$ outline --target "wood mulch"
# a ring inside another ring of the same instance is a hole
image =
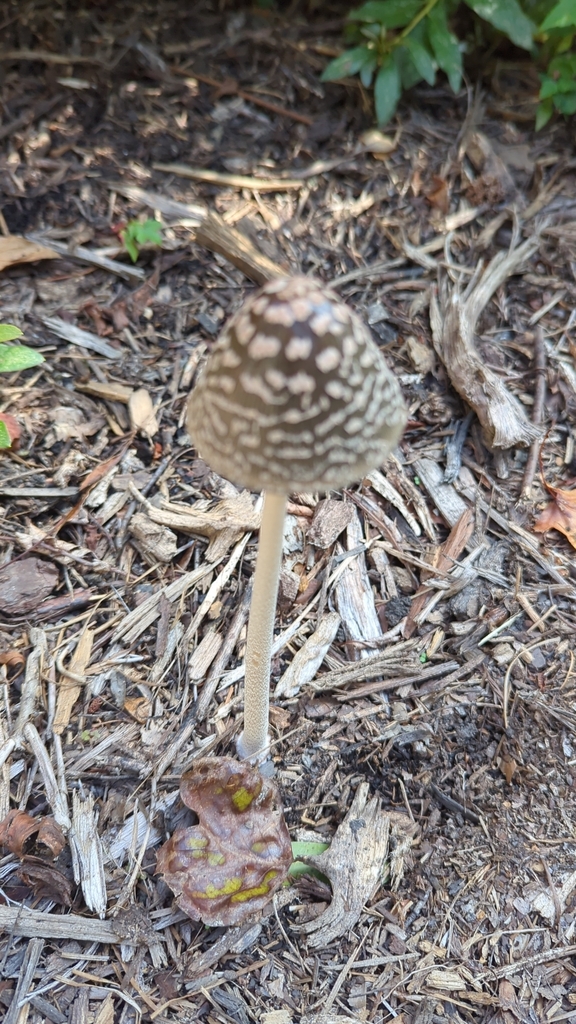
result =
[[[78,9],[63,3],[0,3],[0,321],[18,324],[46,362],[2,380],[0,408],[20,425],[19,446],[0,455],[0,1005],[7,1024],[199,1021],[280,1024],[576,1021],[576,755],[575,578],[573,548],[558,532],[536,533],[535,520],[550,499],[541,481],[570,490],[575,474],[576,162],[573,119],[536,135],[522,113],[534,98],[522,69],[488,68],[484,101],[439,87],[413,90],[384,141],[369,134],[371,113],[358,84],[323,86],[318,79],[328,55],[338,52],[343,6],[294,4],[291,18],[234,4],[94,3]],[[341,495],[291,495],[272,675],[273,759],[293,840],[312,835],[344,850],[343,836],[387,814],[386,868],[353,914],[354,892],[329,940],[318,924],[333,897],[323,880],[308,874],[280,894],[261,919],[230,929],[208,929],[187,919],[155,871],[156,850],[190,816],[179,800],[178,779],[204,753],[232,754],[241,723],[243,646],[258,527],[258,496],[241,493],[198,459],[184,428],[185,401],[199,365],[224,321],[255,285],[281,269],[317,274],[364,316],[402,383],[411,414],[406,436],[384,469]],[[145,247],[134,265],[118,235],[128,220],[153,216],[162,223],[163,249]],[[14,248],[25,240],[31,262],[14,262]],[[38,244],[53,249],[54,259],[39,259]]]

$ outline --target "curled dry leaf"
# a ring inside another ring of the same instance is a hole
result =
[[[6,847],[11,853],[20,858],[24,857],[31,844],[27,842],[32,836],[36,835],[35,843],[40,852],[48,851],[53,858],[58,857],[66,843],[62,830],[53,818],[35,818],[23,810],[12,810],[0,823],[0,846]]]
[[[564,490],[550,486],[544,481],[545,487],[554,499],[542,512],[534,525],[534,531],[544,533],[554,528],[565,535],[572,546],[576,548],[576,490]]]
[[[72,906],[72,887],[71,882],[59,869],[36,858],[25,858],[16,872],[25,885],[29,886],[35,896],[49,899],[64,906]]]
[[[199,823],[189,828],[177,830],[158,852],[157,868],[176,895],[179,906],[192,918],[213,926],[237,925],[260,911],[286,878],[292,859],[291,845],[276,785],[251,766],[223,757],[202,759],[181,780],[180,791],[183,802],[198,815]]]

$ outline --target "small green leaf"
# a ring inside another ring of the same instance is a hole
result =
[[[321,81],[333,81],[347,77],[357,73],[367,59],[372,53],[365,44],[346,51],[328,64],[321,76]]]
[[[0,449],[5,449],[11,447],[11,438],[5,423],[0,416]]]
[[[401,95],[401,85],[399,69],[396,62],[388,57],[381,67],[376,78],[374,90],[376,117],[378,125],[382,127],[391,119],[394,114]]]
[[[441,0],[430,12],[427,19],[428,35],[438,65],[447,76],[450,85],[454,93],[459,92],[462,76],[462,56],[456,36],[450,30],[448,24],[445,3]]]
[[[395,59],[399,70],[402,88],[406,90],[411,88],[422,80],[422,75],[416,67],[411,52],[404,46],[398,46],[395,51]]]
[[[38,352],[26,346],[21,345],[15,346],[10,346],[0,345],[0,372],[6,373],[18,371],[38,365],[44,361],[44,357]]]
[[[576,0],[561,0],[548,14],[540,26],[540,31],[545,32],[551,29],[558,28],[565,28],[571,26],[576,25]]]
[[[370,56],[361,67],[360,72],[360,79],[364,88],[369,88],[372,82],[373,75],[377,65],[377,56],[372,52]]]
[[[316,856],[324,852],[329,847],[328,843],[309,841],[295,841],[291,843],[292,849],[292,853],[295,858],[306,856]]]
[[[429,85],[433,85],[435,81],[435,68],[431,56],[425,46],[418,42],[410,35],[404,39],[404,46],[408,49],[415,67],[420,75]]]
[[[532,48],[534,33],[537,27],[524,13],[517,0],[465,0],[466,4],[480,17],[487,21],[503,33],[516,45],[528,51]]]
[[[348,19],[352,21],[376,22],[388,29],[406,27],[420,11],[424,5],[423,0],[369,0],[365,4],[349,13]]]
[[[120,236],[128,254],[133,262],[137,261],[140,246],[147,244],[158,245],[162,244],[161,226],[159,222],[150,218],[142,222],[135,220],[129,221],[124,230],[120,232]]]
[[[541,78],[541,85],[539,97],[542,101],[553,96],[559,91],[558,86],[558,81],[548,76],[543,75]]]
[[[298,878],[305,874],[313,875],[324,882],[329,885],[329,879],[321,873],[318,869],[303,862],[297,859],[299,857],[307,857],[316,856],[322,853],[329,848],[329,844],[320,842],[308,841],[297,841],[291,843],[293,857],[295,858],[289,869],[289,875],[294,878]]]
[[[537,131],[546,125],[553,113],[553,101],[551,98],[543,101],[538,106],[536,114],[535,127]]]
[[[22,336],[23,332],[15,326],[10,324],[0,325],[0,343],[2,343],[14,340]]]
[[[133,236],[138,245],[142,245],[146,244],[161,245],[162,241],[161,224],[154,219],[150,218],[143,222],[136,221],[132,223]]]
[[[567,116],[576,113],[576,90],[556,95],[553,99],[554,106],[562,113]]]

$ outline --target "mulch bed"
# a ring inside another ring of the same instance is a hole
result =
[[[574,549],[558,532],[535,532],[537,517],[554,499],[543,484],[570,490],[575,473],[576,349],[576,158],[572,120],[532,133],[530,76],[493,66],[483,104],[439,86],[413,90],[384,139],[369,134],[371,111],[357,83],[323,86],[318,79],[328,55],[338,52],[343,4],[312,15],[296,3],[292,17],[233,4],[91,3],[73,13],[66,4],[0,4],[0,260],[12,235],[28,241],[31,262],[7,262],[0,272],[0,321],[17,324],[46,360],[39,368],[2,378],[0,408],[20,426],[19,444],[0,454],[0,928],[0,1003],[7,1022],[217,1021],[320,1024],[349,1021],[576,1022],[575,599]],[[178,780],[204,753],[231,754],[241,725],[243,646],[258,527],[257,496],[239,492],[198,458],[185,431],[185,402],[199,366],[224,322],[253,287],[279,269],[313,274],[332,285],[366,319],[401,383],[411,414],[404,439],[384,469],[340,495],[291,495],[272,675],[272,756],[291,835],[333,841],[358,791],[374,794],[393,823],[389,867],[353,925],[324,946],[303,930],[332,900],[323,879],[303,875],[256,920],[225,930],[190,922],[155,869],[157,849],[190,815],[179,799]],[[145,245],[132,265],[118,234],[129,220],[154,216],[162,222],[162,249]],[[497,391],[465,392],[477,369],[458,348],[468,324],[475,357]],[[309,636],[334,625],[319,672],[307,675]],[[516,439],[510,447],[489,447],[500,429]],[[36,260],[38,244],[55,248],[58,258]],[[457,307],[464,319],[450,337],[446,324]],[[485,268],[501,275],[490,292]]]

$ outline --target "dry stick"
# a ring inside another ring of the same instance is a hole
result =
[[[212,665],[192,713],[196,722],[200,721],[206,716],[209,705],[218,687],[220,680],[234,649],[248,617],[252,592],[252,580],[246,587],[244,593],[231,621],[229,629],[218,654]]]
[[[258,251],[241,231],[226,224],[218,214],[212,212],[207,214],[195,232],[195,241],[206,248],[223,256],[249,278],[259,284],[263,284],[272,278],[279,276],[286,276],[289,272],[286,268],[276,263]]]
[[[546,371],[547,367],[546,350],[542,329],[537,327],[534,336],[534,363],[536,380],[535,389],[535,397],[533,409],[533,422],[537,427],[543,423],[546,397]],[[526,465],[523,479],[521,497],[530,501],[532,495],[532,487],[540,452],[541,440],[537,439],[532,442]]]

